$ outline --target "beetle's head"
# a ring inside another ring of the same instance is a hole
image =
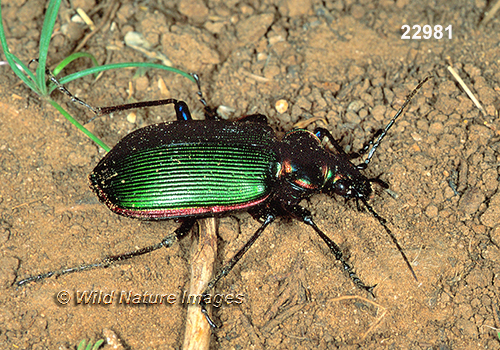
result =
[[[336,194],[346,198],[368,199],[372,193],[371,182],[380,180],[366,178],[356,166],[352,164],[346,156],[326,149],[322,145],[320,140],[315,134],[303,129],[297,129],[286,134],[283,143],[289,145],[285,150],[278,175],[280,179],[284,180],[284,184],[289,186],[296,196],[302,196],[322,192],[331,195]]]
[[[335,163],[330,166],[330,172],[324,187],[323,192],[327,193],[331,195],[336,194],[346,198],[363,198],[368,199],[372,192],[370,181],[362,174],[349,162],[349,167],[344,163]]]

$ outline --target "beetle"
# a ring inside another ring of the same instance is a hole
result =
[[[362,203],[384,228],[396,245],[415,280],[416,275],[401,247],[382,217],[377,214],[368,202],[372,189],[371,182],[388,187],[385,182],[377,178],[368,178],[360,172],[366,168],[382,140],[418,90],[431,77],[427,77],[413,90],[397,113],[375,139],[364,148],[365,152],[370,148],[366,160],[356,166],[327,129],[319,127],[312,132],[304,129],[294,129],[279,139],[262,114],[253,114],[234,121],[220,120],[202,97],[198,79],[198,94],[205,108],[206,120],[193,120],[186,102],[173,99],[158,100],[95,109],[87,105],[98,115],[135,108],[174,104],[176,122],[154,124],[135,131],[124,137],[97,165],[89,176],[90,188],[109,209],[122,216],[146,220],[161,220],[176,219],[181,222],[179,227],[159,243],[130,253],[108,257],[99,262],[56,271],[23,279],[18,285],[52,276],[99,267],[106,267],[113,263],[169,246],[187,235],[198,218],[227,215],[235,211],[245,210],[262,223],[250,239],[209,283],[203,297],[230,271],[271,223],[281,216],[292,216],[313,228],[340,262],[344,270],[355,284],[373,295],[373,287],[361,281],[337,244],[316,225],[310,211],[298,203],[318,193],[341,196]],[[202,310],[211,325],[216,326],[208,316],[202,297]]]

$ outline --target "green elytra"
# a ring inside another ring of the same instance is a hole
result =
[[[212,125],[205,122],[189,120],[172,123],[158,124],[137,131],[122,139],[107,156],[101,160],[89,177],[93,189],[110,208],[122,215],[141,218],[155,218],[159,219],[211,213],[245,208],[266,197],[272,190],[271,186],[279,167],[276,136],[268,126],[254,123],[244,123],[219,121]],[[209,132],[216,128],[218,132]]]

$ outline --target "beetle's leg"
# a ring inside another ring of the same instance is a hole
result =
[[[322,141],[327,138],[337,151],[340,154],[344,155],[348,160],[358,158],[367,152],[369,148],[373,145],[374,141],[382,132],[382,130],[377,131],[374,135],[371,141],[370,141],[364,145],[362,150],[350,154],[346,154],[342,147],[339,144],[333,137],[330,132],[326,128],[319,127],[314,130],[314,134]],[[366,169],[367,165],[368,164],[362,163],[355,166],[358,170]]]
[[[178,121],[179,120],[192,120],[191,116],[186,104],[182,101],[179,101],[175,99],[166,99],[133,103],[107,107],[94,107],[73,95],[68,89],[63,86],[51,72],[47,68],[46,73],[49,77],[50,81],[55,84],[58,90],[70,97],[72,102],[82,105],[94,113],[94,117],[88,122],[90,122],[96,118],[102,116],[115,112],[134,109],[158,106],[170,104],[174,104]]]
[[[69,97],[73,103],[79,104],[85,107],[91,111],[95,114],[97,114],[98,110],[84,101],[80,99],[75,96],[61,84],[48,68],[46,68],[45,71],[46,75],[50,78],[48,79],[55,84],[59,91],[63,93]],[[38,58],[34,59],[33,59],[28,63],[28,67],[34,62],[39,62]]]
[[[236,121],[240,122],[251,123],[257,123],[261,124],[268,125],[268,120],[266,116],[261,114],[254,114],[246,116],[245,116],[238,119]]]
[[[366,154],[375,141],[375,139],[381,135],[383,131],[383,129],[378,129],[374,134],[370,140],[364,144],[362,149],[356,152],[351,153],[349,156],[353,159],[358,158]],[[358,168],[361,169],[365,169],[366,167],[363,162]]]
[[[381,179],[377,177],[375,178],[371,178],[367,179],[369,182],[376,183],[380,186],[386,189],[390,188],[389,187],[389,184],[385,181],[381,180]],[[364,164],[363,162],[362,164]]]
[[[345,156],[348,160],[358,158],[368,151],[368,150],[373,143],[375,139],[383,130],[380,130],[374,135],[371,141],[364,145],[362,150],[358,152],[347,154],[340,145],[338,141],[334,139],[330,132],[326,128],[319,127],[314,130],[314,134],[322,141],[327,138],[337,151],[339,153]],[[365,162],[360,164],[361,165],[356,166],[360,171],[366,168]]]
[[[349,157],[327,129],[321,127],[317,127],[314,131],[313,133],[319,138],[322,143],[325,138],[327,138],[337,151],[338,153],[347,156],[345,157]]]
[[[130,252],[118,255],[109,256],[96,263],[79,265],[79,266],[57,270],[42,274],[28,277],[16,282],[16,286],[21,286],[29,282],[35,281],[37,282],[49,277],[55,276],[56,277],[66,274],[88,270],[96,268],[105,268],[117,262],[123,261],[138,256],[152,252],[163,247],[167,248],[187,235],[195,224],[196,220],[194,219],[185,219],[182,223],[174,232],[166,237],[159,243]]]
[[[264,220],[263,224],[259,228],[248,241],[225,265],[217,274],[215,277],[210,280],[205,290],[202,294],[200,303],[202,312],[205,316],[211,327],[215,328],[217,327],[208,314],[206,307],[205,299],[211,289],[213,289],[218,282],[229,273],[242,257],[250,248],[260,236],[270,223],[271,224],[277,216],[273,213],[268,213]]]
[[[345,259],[343,255],[339,246],[317,227],[309,210],[298,205],[294,205],[286,208],[288,211],[299,219],[304,223],[312,227],[316,232],[324,241],[338,260],[342,263],[344,271],[348,274],[352,281],[359,287],[365,290],[374,296],[373,291],[376,285],[372,286],[368,286],[357,276],[352,267]]]
[[[369,142],[358,152],[353,153],[347,156],[351,159],[357,158],[368,152],[368,155],[364,162],[355,167],[359,170],[366,169],[372,158],[376,150],[385,136],[386,136],[389,130],[394,124],[397,118],[402,115],[403,112],[419,89],[432,77],[428,76],[423,79],[407,97],[405,101],[396,114],[384,128],[377,131]],[[345,153],[327,130],[322,128],[317,128],[314,132],[321,141],[324,137],[328,137],[339,153]]]
[[[174,106],[176,114],[177,121],[187,121],[192,120],[191,114],[187,105],[185,102],[176,100],[174,103]]]

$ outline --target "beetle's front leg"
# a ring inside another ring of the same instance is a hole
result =
[[[288,212],[296,217],[304,223],[312,227],[323,240],[327,245],[335,256],[343,265],[343,269],[357,286],[367,291],[374,297],[373,290],[376,285],[372,286],[368,286],[363,282],[361,280],[354,271],[351,265],[345,259],[339,246],[332,240],[321,230],[317,226],[313,220],[312,214],[305,208],[299,205],[293,205],[285,208]]]
[[[326,138],[327,138],[337,151],[339,153],[348,157],[349,157],[345,152],[341,146],[339,145],[338,141],[334,139],[330,132],[326,129],[321,127],[319,127],[315,129],[313,133],[322,141]]]

